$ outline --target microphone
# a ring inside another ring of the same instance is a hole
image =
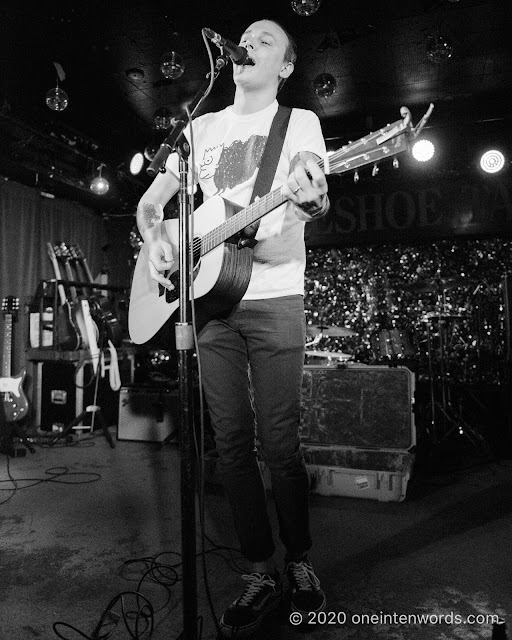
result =
[[[220,48],[224,49],[234,64],[241,65],[254,65],[254,63],[249,56],[246,48],[241,46],[236,45],[231,41],[223,37],[211,29],[205,27],[203,30],[206,36],[215,44]]]

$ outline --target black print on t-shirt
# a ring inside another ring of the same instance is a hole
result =
[[[206,150],[200,166],[200,176],[204,179],[212,178],[219,194],[248,180],[259,166],[262,154],[267,140],[266,136],[253,135],[245,141],[237,140],[227,147],[223,147],[214,171],[212,166],[215,156],[218,152],[218,148]]]

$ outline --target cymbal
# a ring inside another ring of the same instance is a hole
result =
[[[307,335],[312,335],[314,336],[320,334],[324,336],[333,337],[345,337],[354,336],[358,333],[352,329],[344,327],[338,326],[316,325],[307,325]]]
[[[347,361],[353,359],[353,356],[351,355],[339,352],[335,352],[315,350],[306,350],[305,355],[308,356],[343,361]]]
[[[420,293],[425,292],[437,292],[441,290],[449,290],[458,287],[471,286],[475,284],[475,280],[470,278],[462,277],[449,277],[445,278],[434,278],[430,280],[419,280],[408,285],[408,288],[413,291]]]

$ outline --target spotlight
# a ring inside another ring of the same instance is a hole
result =
[[[432,159],[435,152],[435,148],[432,142],[425,139],[421,139],[414,143],[412,150],[412,154],[415,159],[420,162],[426,162]]]
[[[98,175],[91,181],[90,188],[95,194],[99,195],[103,195],[107,193],[109,189],[109,184],[107,180],[101,175],[102,169],[105,165],[101,164],[98,168]]]
[[[141,171],[143,167],[144,163],[144,156],[142,152],[138,151],[132,155],[129,166],[130,173],[133,175],[138,175]]]
[[[505,158],[502,152],[498,150],[493,149],[489,150],[482,154],[480,161],[480,166],[483,171],[487,173],[497,173],[503,169],[505,164]]]

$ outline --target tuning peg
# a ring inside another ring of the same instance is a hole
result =
[[[373,165],[372,172],[372,177],[374,177],[378,174],[379,170],[379,168],[377,164],[376,163]]]
[[[358,183],[359,181],[359,174],[357,170],[356,170],[354,174],[354,183]]]
[[[396,156],[393,160],[393,167],[394,169],[398,169],[399,167],[399,162],[397,157]]]

